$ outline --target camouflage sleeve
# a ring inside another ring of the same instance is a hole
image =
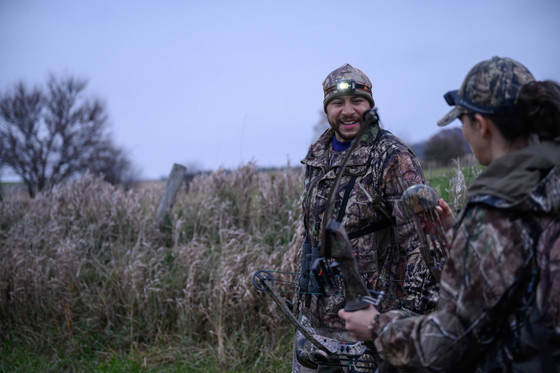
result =
[[[375,318],[370,326],[372,337],[380,355],[392,365],[401,366],[428,367],[433,371],[447,371],[454,364],[467,365],[472,359],[461,353],[480,354],[477,348],[484,345],[483,341],[491,340],[488,333],[496,333],[493,327],[498,320],[507,317],[499,312],[493,311],[500,300],[509,294],[508,290],[514,282],[517,272],[523,264],[522,241],[521,227],[518,222],[509,218],[504,212],[482,206],[478,206],[468,210],[452,241],[450,256],[445,265],[440,284],[441,297],[438,310],[423,316],[410,316],[402,312],[394,311],[379,315]]]
[[[404,307],[417,313],[425,313],[435,308],[438,300],[438,285],[433,278],[428,267],[424,262],[421,255],[419,239],[411,219],[405,216],[399,202],[403,192],[410,186],[416,184],[426,184],[421,167],[416,158],[410,152],[404,151],[395,153],[384,173],[384,183],[385,193],[392,206],[393,214],[396,224],[396,233],[399,247],[406,259],[406,271],[404,275],[403,292]]]

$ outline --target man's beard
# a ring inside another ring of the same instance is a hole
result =
[[[333,123],[329,122],[329,123],[338,137],[346,142],[352,141],[356,136],[359,131],[359,127],[357,132],[352,134],[346,134],[341,131],[340,130],[340,126],[341,128],[342,124],[337,122]],[[361,122],[357,121],[360,123],[360,127],[362,125]]]
[[[338,137],[346,142],[352,141],[354,139],[355,135],[350,135],[352,136],[346,135],[336,129],[335,132],[338,136]]]

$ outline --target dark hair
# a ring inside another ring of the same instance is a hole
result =
[[[560,85],[556,82],[549,80],[545,81],[534,81],[526,84],[521,88],[518,99],[518,103],[520,110],[519,114],[504,116],[489,116],[492,120],[506,140],[513,140],[520,137],[536,134],[541,141],[552,140],[560,136]]]

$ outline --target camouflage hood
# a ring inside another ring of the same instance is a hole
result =
[[[560,211],[560,195],[558,191],[547,191],[546,188],[552,184],[551,180],[557,180],[560,176],[560,142],[547,141],[542,143],[524,148],[518,151],[510,153],[497,159],[482,173],[475,180],[469,188],[467,195],[469,202],[481,202],[504,208],[512,208],[522,211],[529,210],[547,213]]]

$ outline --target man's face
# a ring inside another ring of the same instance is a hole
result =
[[[335,132],[336,139],[344,143],[350,141],[356,136],[360,129],[361,120],[363,113],[371,108],[370,102],[362,96],[358,95],[350,95],[348,96],[339,96],[329,102],[326,108],[328,121]]]

